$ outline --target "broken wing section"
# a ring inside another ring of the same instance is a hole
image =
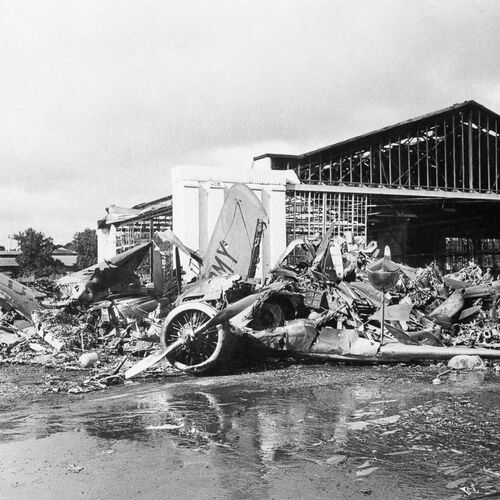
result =
[[[65,296],[86,302],[91,302],[99,297],[99,293],[115,285],[126,285],[138,279],[133,273],[138,267],[151,248],[152,242],[147,242],[139,245],[109,259],[82,270],[63,277],[57,280],[57,285]]]
[[[262,234],[268,222],[267,214],[262,204],[255,194],[247,186],[240,184],[235,184],[229,190],[211,238],[204,256],[200,277],[202,279],[220,275],[237,274],[246,277],[254,277],[259,256],[259,250]]]
[[[39,300],[42,295],[5,275],[0,273],[0,307],[7,309],[13,309],[30,321],[32,312],[41,307]]]
[[[159,238],[161,241],[168,242],[172,244],[196,261],[201,265],[203,262],[202,256],[198,252],[193,250],[183,243],[175,234],[170,228],[164,231],[155,233],[155,237]]]

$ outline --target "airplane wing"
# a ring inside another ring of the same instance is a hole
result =
[[[135,271],[151,248],[153,242],[148,242],[139,245],[128,250],[109,259],[84,269],[59,278],[56,282],[63,294],[75,298],[79,297],[86,285],[90,283],[96,274],[100,272],[104,273],[106,280],[106,285],[112,285],[115,281],[119,282],[122,275]]]
[[[0,274],[0,306],[13,308],[27,319],[31,321],[31,313],[42,306],[39,301],[40,294],[3,274]]]

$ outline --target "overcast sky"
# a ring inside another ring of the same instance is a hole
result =
[[[500,113],[500,1],[438,1],[329,0],[171,1],[83,1],[0,1],[0,245],[9,235],[32,226],[62,244],[70,241],[75,232],[94,225],[109,204],[129,206],[170,194],[170,168],[178,164],[196,164],[250,168],[253,156],[266,152],[301,153],[472,98]]]

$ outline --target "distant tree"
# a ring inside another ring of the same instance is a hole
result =
[[[53,241],[51,237],[46,237],[43,232],[39,232],[30,228],[13,236],[18,242],[19,249],[22,253],[17,257],[17,261],[20,267],[20,274],[25,275],[29,275],[33,274],[36,278],[49,276],[52,274],[60,272],[63,267],[61,263],[53,259],[52,254],[54,247]]]
[[[5,246],[0,245],[0,251],[5,251]]]
[[[74,234],[73,241],[66,246],[69,249],[73,250],[78,254],[77,261],[77,268],[82,269],[97,263],[97,234],[95,230],[87,228]]]

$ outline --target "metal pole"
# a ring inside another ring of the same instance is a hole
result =
[[[491,167],[490,162],[490,139],[489,141],[490,134],[490,130],[489,113],[487,116],[486,132],[487,130],[486,139],[487,161],[487,189],[489,193],[491,190],[491,175],[490,171]]]
[[[481,151],[481,115],[479,109],[478,111],[478,190],[481,191],[482,187],[482,176]]]
[[[464,121],[464,117],[463,113],[460,113],[461,121],[461,162],[462,184],[462,189],[465,190],[465,152]]]
[[[154,277],[153,261],[154,251],[154,245],[152,245],[149,252],[149,262],[150,280],[153,281]],[[153,241],[154,235],[154,224],[153,219],[150,219],[149,224],[149,239]]]
[[[379,158],[379,185],[383,185],[382,178],[383,180],[382,171],[382,145],[380,141],[379,142],[379,150],[378,154]]]
[[[446,191],[448,187],[448,171],[447,150],[447,126],[446,119],[444,119],[443,122],[443,126],[444,148],[444,187]]]
[[[410,132],[408,132],[407,143],[407,159],[408,163],[407,170],[407,183],[410,188],[411,184],[411,145]]]
[[[381,330],[380,347],[382,347],[384,338],[385,315],[385,292],[383,292],[382,303],[382,315],[381,326]]]
[[[353,179],[353,162],[352,151],[350,151],[349,156],[350,156],[349,161],[349,170],[350,168],[349,175],[349,181],[352,185]]]
[[[399,134],[398,143],[398,183],[400,187],[402,185],[402,181],[401,162],[401,134]]]
[[[495,191],[498,191],[498,133],[497,120],[495,120]]]
[[[469,164],[468,162],[469,168],[469,191],[474,191],[474,186],[473,181],[474,183],[473,166],[473,145],[472,122],[472,110],[469,114],[468,133],[468,158]]]
[[[371,144],[370,147],[370,151],[369,170],[369,175],[370,185],[374,184],[373,183],[373,148]]]
[[[363,168],[362,155],[362,151],[359,151],[359,180],[360,184],[363,184]]]
[[[439,180],[438,151],[438,146],[439,142],[438,133],[438,126],[436,121],[435,123],[434,133],[435,145],[434,153],[435,169],[435,186],[434,186],[437,190],[439,187]]]
[[[419,188],[421,187],[421,183],[420,162],[420,131],[418,128],[417,133],[417,150],[416,148],[417,154],[417,160],[416,164],[417,168],[417,187]]]
[[[390,137],[389,138],[389,156],[388,175],[388,181],[389,185],[392,185],[392,141]]]
[[[452,140],[453,162],[453,189],[455,190],[457,189],[456,174],[456,147],[455,126],[455,115],[453,115],[452,118]]]
[[[425,136],[425,143],[426,153],[425,151],[426,159],[426,181],[427,187],[429,190],[430,185],[430,181],[429,162],[429,155],[428,134],[428,125],[426,125]]]
[[[319,181],[321,184],[322,180],[322,169],[323,171],[322,156],[320,151],[319,158]]]

